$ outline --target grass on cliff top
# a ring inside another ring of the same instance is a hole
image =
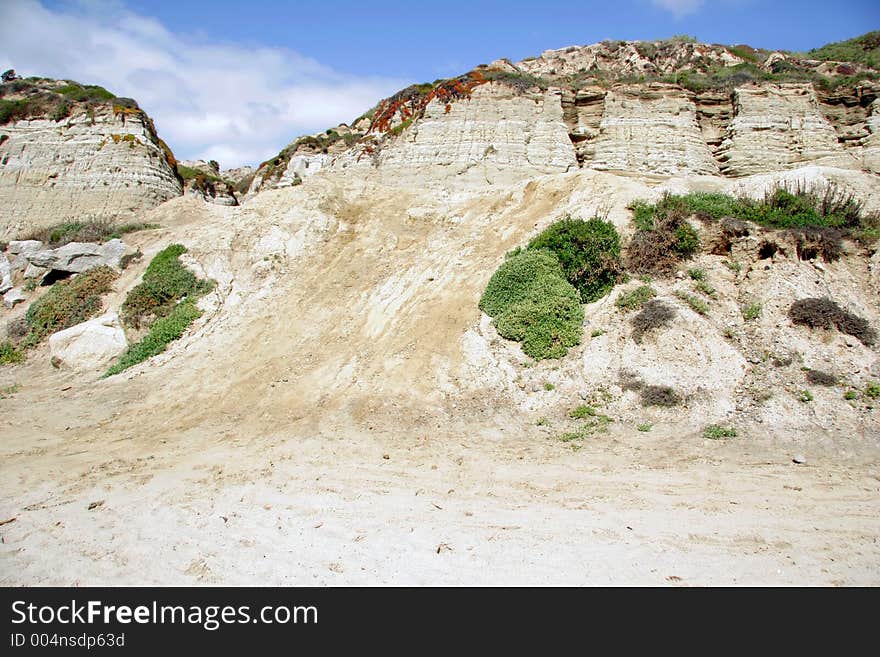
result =
[[[95,242],[100,243],[112,239],[120,238],[126,234],[139,231],[159,228],[159,225],[141,222],[132,222],[121,224],[117,224],[109,220],[87,220],[63,222],[33,232],[20,239],[33,240],[38,240],[52,248],[56,248],[72,242]]]
[[[858,37],[840,42],[832,43],[810,51],[806,54],[809,58],[827,61],[834,61],[858,63],[875,68],[880,68],[880,31],[872,31]]]
[[[19,79],[0,85],[0,125],[15,121],[38,117],[59,121],[70,116],[76,104],[88,109],[103,105],[107,106],[111,105],[137,109],[137,103],[129,98],[122,98],[97,85],[83,85],[67,79],[64,85],[54,86],[55,80],[39,78]],[[13,99],[3,98],[10,94],[16,94],[24,97]]]
[[[141,283],[129,292],[123,305],[123,319],[128,324],[137,326],[150,315],[154,318],[147,335],[140,341],[130,346],[105,373],[105,377],[120,373],[126,369],[164,351],[169,343],[180,338],[186,330],[202,314],[196,305],[197,299],[214,288],[214,281],[199,279],[180,262],[179,258],[187,249],[179,244],[172,244],[155,256],[146,269]]]
[[[83,322],[97,315],[103,309],[101,296],[112,290],[112,285],[118,275],[112,268],[105,266],[93,268],[70,279],[57,282],[41,297],[31,304],[25,316],[28,334],[23,338],[20,347],[29,348],[37,345],[48,335]]]

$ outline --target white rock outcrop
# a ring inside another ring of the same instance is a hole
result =
[[[116,313],[108,313],[97,318],[90,320],[53,334],[49,338],[49,345],[53,364],[60,367],[66,367],[76,370],[93,370],[103,368],[124,351],[128,345],[125,334]]]

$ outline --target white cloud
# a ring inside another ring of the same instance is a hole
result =
[[[134,14],[119,3],[83,2],[66,11],[51,11],[35,0],[14,0],[4,6],[0,30],[0,70],[14,67],[21,76],[40,75],[102,85],[118,95],[134,98],[153,118],[158,130],[180,159],[216,159],[225,167],[258,163],[276,153],[297,135],[314,132],[353,119],[386,96],[406,85],[405,81],[378,77],[366,78],[341,73],[295,51],[277,48],[248,48],[234,44],[210,45],[195,37],[174,33],[152,18]]]
[[[695,12],[704,4],[704,0],[651,0],[652,4],[662,8],[671,12],[676,18],[680,18],[684,16]]]

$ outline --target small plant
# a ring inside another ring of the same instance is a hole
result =
[[[24,360],[24,356],[23,352],[17,349],[14,344],[8,341],[2,341],[0,344],[0,365],[18,364]]]
[[[854,400],[858,398],[858,394],[857,391],[853,390],[847,390],[844,394],[844,399],[850,401],[850,400]]]
[[[712,299],[717,299],[718,297],[717,292],[707,281],[703,280],[697,280],[694,286],[698,291],[702,293],[706,296]]]
[[[642,405],[647,406],[672,407],[678,405],[681,401],[681,399],[674,389],[668,386],[646,385],[641,388],[640,395]]]
[[[727,438],[734,438],[738,435],[735,429],[715,424],[712,424],[705,428],[703,435],[705,438],[715,440]]]
[[[732,260],[724,260],[723,264],[731,271],[738,274],[742,271],[742,265],[738,261]]]
[[[543,386],[544,390],[547,391],[551,391],[555,389],[555,387],[552,383],[546,382],[545,382]]]
[[[626,293],[620,295],[615,302],[615,306],[620,309],[626,311],[630,311],[639,309],[649,300],[655,297],[657,293],[653,288],[647,285],[642,285]]]
[[[865,394],[868,398],[873,399],[880,399],[880,382],[872,382],[874,381],[868,383],[865,390]]]
[[[699,268],[688,269],[688,274],[691,279],[697,281],[706,281],[706,274],[704,270]]]
[[[590,417],[595,417],[597,413],[596,409],[590,406],[586,405],[581,405],[569,412],[569,416],[574,419],[584,419]]]
[[[755,302],[745,306],[741,308],[741,312],[742,316],[745,321],[752,321],[756,319],[761,315],[762,311],[762,304]]]
[[[734,341],[738,339],[738,335],[734,328],[730,327],[726,327],[723,332],[723,334],[728,340]]]
[[[702,315],[708,315],[709,311],[709,307],[706,302],[693,295],[688,294],[682,291],[676,292],[676,296],[688,304],[689,307],[696,312]]]
[[[833,374],[818,370],[810,369],[806,369],[805,376],[807,382],[814,385],[829,386],[834,386],[837,382],[837,377]]]
[[[807,390],[801,390],[796,394],[796,398],[800,401],[804,403],[808,403],[813,401],[814,397],[811,391]]]
[[[596,329],[591,332],[591,336],[592,338],[599,337],[607,332],[605,330],[601,329]]]
[[[636,426],[638,431],[643,432],[650,432],[653,426],[651,423],[641,423]]]
[[[17,383],[2,387],[0,387],[0,399],[6,399],[10,397],[21,389],[21,385]]]
[[[548,420],[546,418],[542,417],[543,418],[539,418],[536,422],[536,426],[545,426],[548,424]]]
[[[640,312],[632,318],[631,323],[633,327],[633,331],[632,336],[637,343],[641,343],[644,335],[651,331],[670,325],[676,314],[674,308],[665,302],[655,299],[645,303]]]

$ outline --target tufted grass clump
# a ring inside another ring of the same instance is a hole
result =
[[[686,303],[693,310],[699,314],[706,316],[709,312],[709,305],[703,300],[693,295],[688,294],[681,291],[675,293],[677,297]]]
[[[149,264],[143,275],[142,282],[129,292],[122,306],[123,321],[129,326],[138,327],[149,316],[162,317],[169,315],[179,301],[185,298],[194,299],[207,293],[213,288],[214,282],[200,279],[180,262],[179,258],[187,249],[179,244],[172,244],[157,254]]]
[[[622,267],[620,259],[621,247],[619,235],[613,223],[596,218],[586,221],[567,217],[550,226],[529,243],[529,250],[546,249],[554,253],[558,259],[566,278],[578,291],[583,303],[591,303],[606,295],[622,277]]]
[[[18,364],[24,360],[24,355],[11,341],[2,341],[0,344],[0,365]]]
[[[111,291],[118,274],[109,266],[100,266],[79,274],[70,279],[57,282],[41,297],[32,303],[25,316],[28,333],[22,341],[21,346],[25,348],[36,346],[48,335],[83,322],[98,314],[102,308],[101,296]]]

